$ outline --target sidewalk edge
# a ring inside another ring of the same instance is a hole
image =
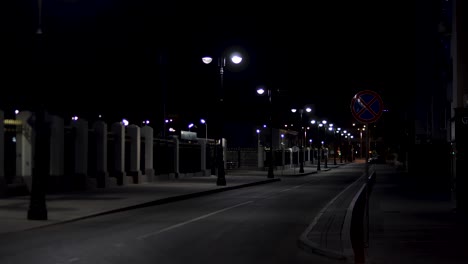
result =
[[[258,185],[281,181],[281,178],[274,178],[265,180],[242,184],[203,191],[190,193],[158,199],[147,202],[137,204],[100,212],[86,215],[85,216],[77,217],[60,221],[48,223],[40,226],[25,229],[18,231],[6,232],[3,234],[13,233],[44,228],[57,225],[69,223],[81,220],[87,219],[104,215],[126,211],[141,208],[169,203],[212,194],[221,192],[231,190]]]

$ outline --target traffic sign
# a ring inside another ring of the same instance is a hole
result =
[[[351,102],[351,111],[354,117],[359,121],[363,123],[370,123],[374,122],[378,120],[382,114],[383,110],[383,102],[380,96],[376,92],[369,90],[359,91],[352,99]]]

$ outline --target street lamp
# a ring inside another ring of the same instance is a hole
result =
[[[333,155],[334,165],[336,165],[336,158],[334,145],[335,145],[334,139],[335,137],[334,128],[332,123],[330,123],[328,129],[332,134],[333,136],[333,140],[330,140],[328,141],[333,143]],[[325,166],[327,167],[327,164],[328,160],[327,160],[325,164],[326,164]],[[330,152],[330,149],[328,149],[327,154]],[[327,157],[328,158],[328,154]],[[330,147],[330,144],[329,145]]]
[[[363,134],[366,128],[366,127],[364,124],[362,128],[357,128],[358,132],[359,130],[360,136],[360,158],[363,159],[363,148],[364,150],[363,143]]]
[[[208,132],[207,123],[205,119],[200,119],[200,122],[205,125],[205,144],[207,151],[210,149],[208,141],[208,135],[207,130]],[[214,158],[212,153],[209,151],[210,155],[210,160],[211,164],[210,169],[211,167],[211,174],[212,176],[216,174],[215,165],[215,163],[213,161]]]
[[[226,185],[225,170],[224,165],[223,148],[222,144],[223,140],[223,130],[222,117],[223,105],[224,97],[223,99],[224,87],[224,69],[226,66],[226,58],[223,54],[222,56],[218,58],[218,63],[220,79],[220,87],[219,94],[217,100],[218,105],[219,103],[219,109],[214,113],[217,115],[216,122],[219,127],[219,129],[217,137],[219,141],[219,150],[216,146],[215,152],[217,159],[218,170],[217,185],[222,186]],[[233,53],[229,58],[234,64],[238,64],[242,62],[242,56],[238,53]],[[202,62],[206,64],[210,64],[213,60],[213,58],[208,56],[202,57]]]
[[[342,133],[341,128],[337,128],[337,131],[336,131],[339,137],[338,139],[338,143],[340,152],[339,151],[340,157],[340,163],[343,163],[343,154],[342,137]]]
[[[208,139],[207,134],[208,136],[207,131],[207,123],[205,119],[200,119],[200,122],[205,125],[205,143],[208,144],[208,140],[206,139]]]
[[[322,124],[315,120],[311,120],[310,122],[312,125],[317,124],[317,141],[319,145],[320,140],[319,133],[320,133],[320,129],[319,128],[324,124]],[[321,170],[320,165],[321,167],[320,148],[322,146],[318,145],[317,152],[317,171],[319,171]]]
[[[324,144],[327,140],[326,129],[327,120],[322,120],[322,122],[324,129],[324,135],[322,143],[322,156],[324,159],[324,168],[328,168],[328,150],[325,154],[325,148]]]
[[[322,144],[319,144],[318,153],[318,163],[317,170],[321,170],[320,165],[321,161],[321,157],[322,158],[324,153],[322,152],[323,146],[324,141],[323,140],[319,142]],[[320,134],[320,127],[323,127],[324,125],[323,123],[319,123],[318,126],[318,130]],[[325,136],[324,137],[325,139]]]
[[[342,132],[341,136],[344,136],[345,140],[344,144],[345,144],[346,148],[345,152],[346,154],[345,158],[344,156],[346,162],[347,160],[348,162],[348,154],[349,156],[348,151],[349,151],[348,149],[349,147],[346,141],[347,137],[347,130],[343,130],[343,134]]]
[[[309,150],[310,162],[311,166],[314,162],[314,156],[313,158],[314,153],[312,144],[313,140],[314,139],[309,139]],[[311,153],[310,154],[310,149],[313,152]]]
[[[261,130],[260,129],[256,129],[257,139],[257,167],[259,168],[263,168],[264,166],[264,150],[261,144],[260,136],[261,132]]]
[[[272,113],[273,109],[272,104],[272,93],[270,89],[265,90],[264,88],[258,88],[257,91],[258,94],[261,95],[265,94],[266,90],[268,96],[270,108],[270,118],[269,116],[270,124],[270,148],[269,157],[268,174],[267,178],[274,178],[274,173],[273,169],[274,163],[273,157],[274,159],[273,150],[273,130]]]
[[[188,126],[189,131],[191,131],[192,126],[193,127],[198,128],[192,123],[191,122]]]
[[[300,168],[299,172],[302,173],[304,173],[304,156],[305,156],[303,152],[304,151],[305,139],[305,131],[303,132],[302,122],[302,118],[304,110],[305,109],[299,109],[300,119],[300,128],[302,133],[301,134],[299,158]],[[313,110],[309,107],[306,107],[305,110],[308,114],[309,113]],[[298,110],[292,107],[291,112],[296,113]],[[302,158],[300,158],[301,156],[302,153]]]
[[[257,137],[257,147],[261,146],[260,145],[260,129],[256,129]]]

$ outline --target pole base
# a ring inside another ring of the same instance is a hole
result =
[[[217,183],[216,181],[217,186],[226,186],[226,178],[223,176],[218,176],[217,179]]]
[[[48,215],[47,210],[44,206],[44,208],[31,208],[28,210],[28,214],[27,216],[28,220],[46,220],[48,219]]]
[[[274,178],[274,174],[273,169],[272,167],[269,167],[268,172],[268,176],[266,177],[270,178]]]
[[[226,184],[225,172],[224,165],[224,161],[222,161],[220,166],[219,166],[218,170],[217,185],[220,186],[225,186]]]

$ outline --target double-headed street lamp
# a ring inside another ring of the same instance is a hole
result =
[[[324,168],[328,168],[328,152],[326,147],[325,149],[325,144],[327,141],[327,137],[326,133],[327,127],[326,129],[327,120],[322,120],[322,125],[319,127],[324,127],[324,136],[322,142],[322,156],[324,159]]]
[[[224,86],[224,69],[226,66],[226,58],[223,54],[222,56],[218,58],[218,63],[220,79],[220,86],[217,101],[219,108],[215,110],[216,117],[218,128],[219,128],[217,138],[219,142],[219,147],[215,147],[216,162],[218,170],[217,185],[222,186],[226,185],[223,151],[223,124],[222,120],[223,116]],[[232,63],[237,64],[242,63],[242,57],[239,53],[235,53],[228,57]],[[210,64],[213,60],[213,58],[208,56],[202,57],[202,62],[206,64]]]
[[[323,141],[320,141],[320,127],[324,127],[328,121],[324,120],[320,122],[315,120],[311,120],[310,124],[317,124],[317,140],[318,144],[317,159],[317,171],[321,170],[321,154],[320,156],[322,149]]]
[[[310,123],[313,125],[317,124],[317,143],[320,144],[320,139],[319,134],[320,130],[319,132],[320,123],[319,122],[315,120],[311,120]],[[321,160],[320,159],[320,145],[319,146],[318,144],[317,152],[317,171],[321,170],[320,165]]]
[[[305,109],[296,109],[294,108],[290,110],[294,113],[295,113],[298,111],[299,111],[300,117],[300,127],[301,131],[299,131],[301,134],[300,138],[301,138],[299,142],[300,146],[299,153],[300,153],[299,158],[300,168],[299,172],[302,173],[304,173],[304,160],[305,156],[303,152],[304,151],[305,139],[305,132],[303,127],[302,118],[304,110],[308,113],[309,113],[313,110],[312,109],[311,107],[305,107]],[[302,155],[302,159],[301,157]]]
[[[272,104],[272,91],[269,89],[265,90],[264,88],[258,88],[257,91],[258,94],[261,95],[265,94],[266,91],[269,99],[269,105],[270,109],[269,113],[270,113],[269,119],[270,123],[269,125],[270,131],[270,148],[269,155],[268,174],[267,178],[274,178],[274,173],[273,168],[274,164],[273,145],[273,123],[272,118],[273,114],[272,113],[273,109]]]
[[[363,125],[362,128],[359,128],[358,126],[357,130],[359,131],[360,137],[360,158],[363,159],[363,149],[364,151],[363,142],[363,134],[366,129],[366,125]],[[367,150],[367,143],[365,149]],[[354,122],[353,125],[354,126],[355,126]]]

